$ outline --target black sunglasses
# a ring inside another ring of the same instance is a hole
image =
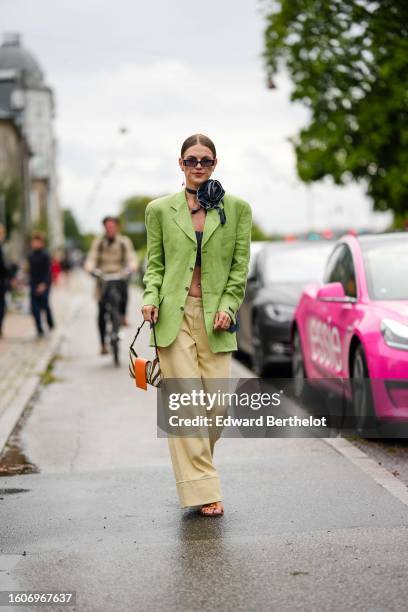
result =
[[[208,158],[204,158],[201,160],[196,159],[198,158],[192,157],[191,158],[183,159],[183,165],[187,167],[196,167],[200,162],[201,166],[201,167],[206,168],[214,166],[216,160]]]

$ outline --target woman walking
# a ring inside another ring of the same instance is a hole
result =
[[[142,303],[143,318],[154,322],[162,377],[176,379],[201,379],[205,389],[210,379],[230,379],[232,352],[237,349],[236,336],[236,315],[244,296],[248,268],[252,217],[250,205],[238,197],[225,193],[220,183],[210,178],[217,164],[215,144],[205,135],[197,134],[186,139],[182,146],[179,165],[185,176],[185,189],[175,194],[152,200],[146,209],[147,247],[147,267],[143,280],[145,287]],[[220,434],[216,429],[208,428],[208,434],[198,437],[168,436],[169,448],[181,507],[201,506],[200,513],[206,516],[214,516],[223,514],[220,480],[213,463],[214,444]],[[153,331],[149,344],[153,347]]]

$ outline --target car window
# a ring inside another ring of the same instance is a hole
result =
[[[257,274],[256,262],[258,254],[259,253],[251,253],[251,254],[248,267],[248,278],[255,278]]]
[[[333,271],[335,270],[338,261],[341,257],[344,250],[344,245],[338,245],[334,250],[330,256],[326,265],[323,282],[325,283],[336,282],[332,280]]]
[[[252,242],[250,249],[250,257],[248,267],[248,278],[255,278],[259,276],[259,264],[257,264],[257,260],[259,260],[259,256],[265,245],[265,243],[259,242]]]
[[[393,240],[389,239],[365,246],[363,251],[368,290],[371,299],[376,300],[408,300],[408,277],[407,273],[408,261],[408,235],[402,240],[398,238]]]
[[[326,260],[332,248],[332,244],[323,242],[316,244],[298,245],[296,244],[291,247],[284,247],[275,249],[271,249],[265,252],[260,268],[263,280],[263,284],[268,285],[274,283],[289,283],[304,284],[315,281],[321,281],[323,274]]]
[[[340,282],[343,286],[346,296],[353,297],[357,297],[357,288],[355,270],[351,250],[347,245],[343,244],[336,249],[329,261],[326,269],[325,282]]]

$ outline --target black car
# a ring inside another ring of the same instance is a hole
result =
[[[293,314],[303,288],[308,283],[322,280],[326,260],[333,247],[333,241],[317,241],[269,242],[259,250],[250,267],[245,296],[239,312],[240,327],[237,332],[238,350],[249,355],[256,373],[260,376],[264,375],[271,364],[291,364],[290,327]]]

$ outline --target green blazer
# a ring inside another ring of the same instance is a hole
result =
[[[158,321],[155,326],[158,346],[169,346],[175,339],[182,323],[185,302],[190,287],[196,258],[197,244],[195,232],[184,189],[178,193],[153,200],[146,206],[145,219],[147,234],[147,268],[143,278],[145,287],[141,305],[153,304],[159,307]],[[201,289],[206,329],[212,353],[237,350],[236,333],[223,330],[212,330],[216,312],[221,310],[229,313],[233,322],[236,322],[236,314],[243,300],[248,272],[252,221],[251,207],[247,202],[233,195],[225,194],[223,199],[227,223],[221,225],[218,211],[214,209],[207,211],[202,239],[201,260]],[[154,345],[152,331],[150,333],[150,346]]]

